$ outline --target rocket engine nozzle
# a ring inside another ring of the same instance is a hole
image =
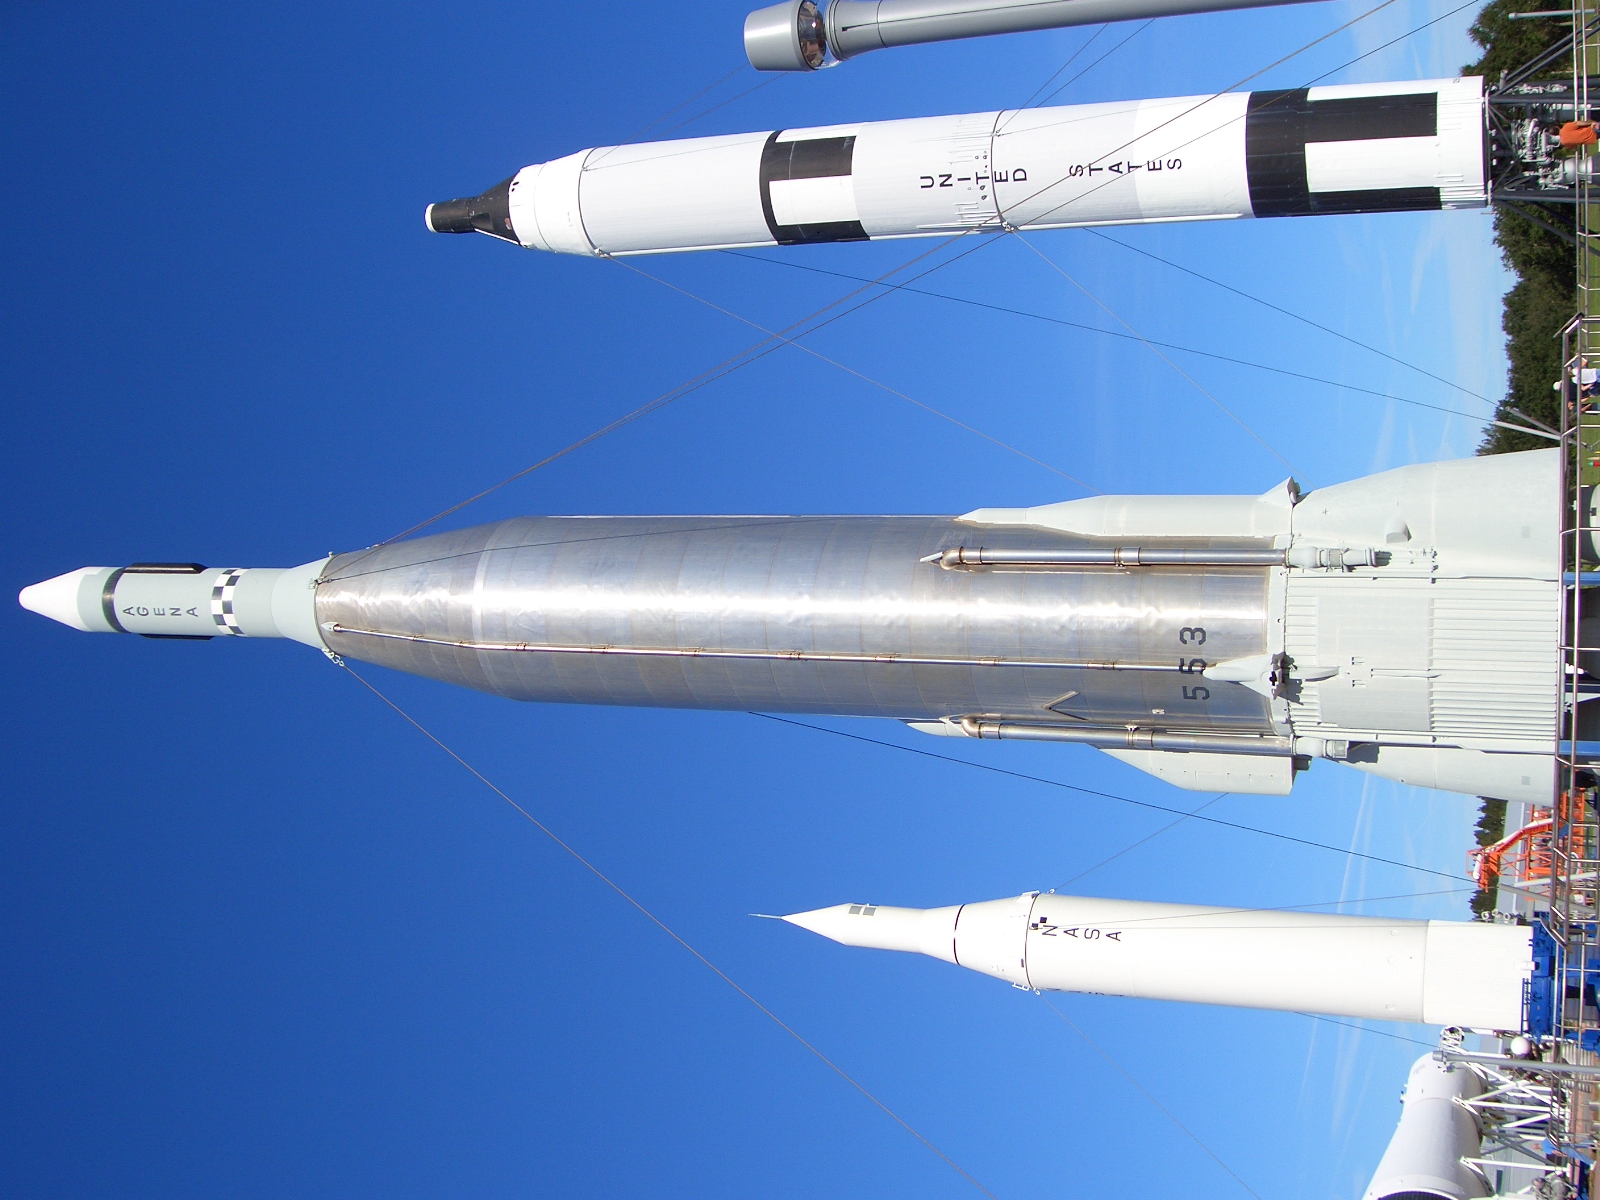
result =
[[[796,71],[815,70],[822,66],[826,55],[827,43],[823,17],[813,0],[784,0],[784,2],[751,12],[746,18],[744,36],[747,57],[755,69],[769,71]]]
[[[483,233],[520,244],[511,218],[509,198],[514,175],[478,196],[430,204],[425,211],[425,224],[432,233]]]

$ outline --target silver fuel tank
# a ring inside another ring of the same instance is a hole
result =
[[[979,555],[973,526],[947,517],[525,517],[335,557],[316,588],[316,621],[328,646],[339,654],[521,700],[874,716],[924,721],[966,716],[1097,726],[1152,725],[1264,735],[1274,728],[1268,698],[1247,688],[1207,684],[1201,674],[1209,664],[1267,654],[1268,562],[1283,560],[1270,539],[1140,539],[1143,560],[1178,560],[1178,565],[1117,564],[1118,542],[1020,526],[983,530],[983,541],[1006,548],[1004,563],[949,561]]]

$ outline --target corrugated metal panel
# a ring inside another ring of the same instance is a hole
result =
[[[1286,592],[1286,652],[1300,664],[1332,659],[1318,632],[1319,615],[1352,608],[1347,597],[1362,597],[1357,607],[1381,614],[1390,603],[1395,614],[1415,614],[1418,599],[1429,599],[1429,653],[1425,669],[1413,654],[1395,674],[1428,679],[1429,728],[1414,731],[1448,737],[1555,739],[1559,698],[1559,589],[1553,582],[1509,579],[1420,579],[1292,574]],[[1298,697],[1291,695],[1291,718],[1300,733],[1315,733],[1324,721],[1322,688],[1340,686],[1332,681],[1326,685],[1304,684]],[[1392,668],[1376,659],[1366,664],[1379,675]],[[1350,709],[1346,693],[1340,711]]]

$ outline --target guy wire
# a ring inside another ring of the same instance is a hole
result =
[[[731,977],[605,873],[483,774],[463,757],[343,660],[335,658],[336,663],[403,719],[474,777],[579,864],[673,940],[809,1052],[935,1154],[974,1187],[992,1200],[999,1200],[993,1193],[920,1132]]]

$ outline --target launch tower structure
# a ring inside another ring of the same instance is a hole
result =
[[[1587,395],[1583,372],[1600,360],[1600,262],[1590,244],[1600,233],[1600,212],[1593,206],[1591,165],[1599,160],[1590,149],[1567,162],[1564,199],[1573,204],[1579,313],[1563,332],[1560,419],[1562,563],[1561,661],[1565,680],[1556,776],[1544,829],[1538,830],[1538,866],[1532,892],[1518,893],[1501,883],[1499,908],[1533,922],[1536,967],[1526,999],[1528,1039],[1503,1040],[1499,1053],[1472,1053],[1448,1034],[1435,1062],[1475,1072],[1482,1084],[1453,1102],[1473,1115],[1483,1135],[1482,1149],[1462,1161],[1474,1166],[1487,1194],[1589,1197],[1600,1144],[1600,826],[1596,732],[1600,727],[1600,708],[1582,688],[1600,668],[1600,625],[1600,551],[1595,539],[1600,478],[1600,404]],[[1514,141],[1516,97],[1533,104],[1568,103],[1574,121],[1591,120],[1590,64],[1599,64],[1600,12],[1577,4],[1570,34],[1496,86],[1502,105],[1491,109],[1492,134]],[[1548,224],[1515,203],[1538,191],[1538,164],[1526,159],[1519,167],[1506,167],[1492,183],[1493,198],[1541,224]],[[1571,81],[1550,80],[1551,67],[1570,53]],[[1385,1172],[1380,1168],[1368,1198],[1379,1200]]]

